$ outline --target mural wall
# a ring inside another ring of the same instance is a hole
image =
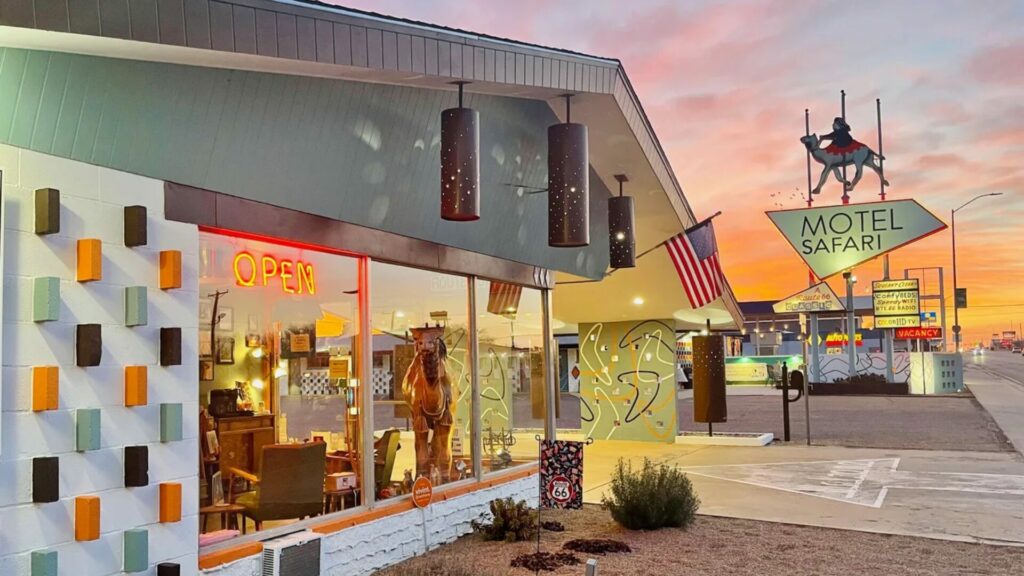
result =
[[[675,381],[676,347],[674,321],[668,320],[579,324],[579,342],[580,394],[582,429],[585,434],[596,439],[632,440],[662,442],[674,442],[677,428]]]

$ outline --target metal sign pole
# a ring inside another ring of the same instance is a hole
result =
[[[806,433],[806,443],[810,446],[811,439],[809,402],[809,384],[813,376],[815,382],[820,382],[819,375],[818,352],[818,318],[816,313],[810,313],[810,328],[807,340],[810,347],[811,364],[808,376],[804,381],[804,398]],[[807,198],[807,207],[811,208],[813,204],[811,169],[811,155],[809,149],[806,154]],[[805,136],[810,136],[809,121],[809,109],[805,109]],[[813,286],[815,278],[813,271],[808,266],[808,284]]]
[[[880,99],[876,98],[876,111],[878,134],[878,152],[879,174],[880,196],[882,201],[886,200],[884,169],[884,164],[882,131]],[[886,371],[886,382],[893,383],[895,379],[893,368],[893,329],[883,329],[883,343],[885,355]],[[889,254],[885,254],[883,262],[883,270],[884,280],[890,280],[890,263]]]

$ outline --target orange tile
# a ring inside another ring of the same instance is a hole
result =
[[[181,252],[176,250],[160,251],[160,288],[163,290],[172,289],[181,287]]]
[[[124,406],[139,406],[146,405],[148,401],[148,371],[146,366],[125,366],[125,385]]]
[[[79,496],[75,498],[75,537],[76,541],[89,541],[99,539],[100,533],[100,498],[97,496]]]
[[[32,407],[33,411],[55,410],[58,408],[59,392],[59,368],[56,366],[38,366],[33,368],[32,375]]]
[[[76,279],[80,282],[86,282],[102,280],[102,254],[101,241],[98,239],[82,239],[77,241],[77,266]]]
[[[168,482],[159,484],[159,519],[160,523],[177,522],[181,520],[181,504],[182,484],[174,482]]]

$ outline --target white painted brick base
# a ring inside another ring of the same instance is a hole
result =
[[[321,568],[321,576],[364,576],[451,542],[471,531],[470,522],[487,512],[489,502],[494,499],[508,497],[529,502],[531,506],[536,506],[538,499],[538,475],[531,476],[436,503],[422,510],[418,509],[383,518],[325,536],[322,542],[323,562]],[[228,576],[260,576],[258,557],[249,557],[235,562],[201,572],[205,575]]]

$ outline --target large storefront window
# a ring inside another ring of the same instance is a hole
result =
[[[464,277],[376,262],[371,262],[371,308],[372,314],[374,417],[375,436],[382,439],[376,455],[374,470],[378,500],[408,494],[416,477],[427,476],[435,486],[473,476],[470,437],[472,420],[468,344],[468,280]]]
[[[355,258],[229,236],[200,233],[199,377],[200,381],[201,505],[201,534],[207,543],[245,532],[275,528],[306,518],[361,504],[364,487],[360,485],[362,404],[360,400],[358,262]]]
[[[477,328],[479,353],[478,372],[481,407],[482,465],[485,472],[496,471],[537,458],[537,444],[533,436],[543,431],[545,403],[545,361],[541,291],[502,282],[477,279],[476,283],[477,305]]]

